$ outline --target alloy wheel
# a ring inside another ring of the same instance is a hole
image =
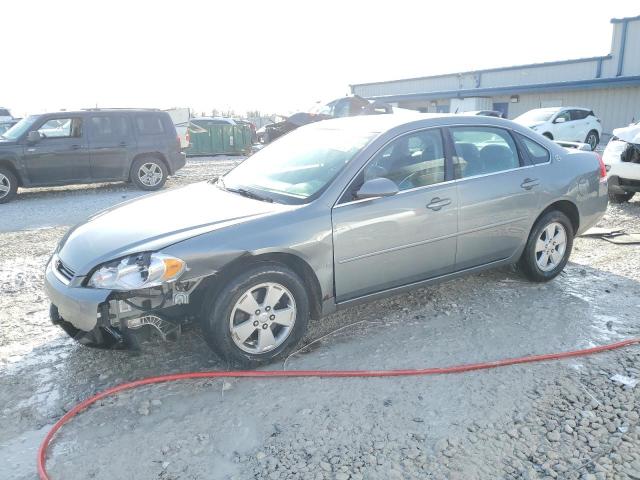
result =
[[[535,251],[535,257],[538,268],[545,272],[555,269],[563,260],[567,244],[567,236],[565,228],[560,222],[552,222],[544,228],[536,242]]]
[[[3,198],[8,195],[11,189],[11,184],[9,178],[1,173],[0,174],[0,199]]]
[[[590,134],[587,139],[587,143],[588,143],[592,151],[596,149],[597,145],[597,139],[595,134]]]
[[[296,317],[296,307],[294,298],[290,291],[282,285],[274,282],[268,282],[251,287],[240,297],[232,309],[229,321],[229,327],[232,338],[236,346],[247,353],[260,354],[268,352],[277,348],[282,345],[292,332]]]
[[[145,163],[139,168],[138,173],[138,177],[143,184],[150,187],[154,187],[160,183],[163,177],[162,169],[155,163]]]

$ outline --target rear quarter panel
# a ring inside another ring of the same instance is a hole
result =
[[[555,146],[552,150],[552,159],[550,163],[541,167],[540,172],[542,180],[541,185],[541,211],[559,200],[567,200],[575,204],[579,212],[580,222],[576,235],[581,234],[596,223],[605,213],[608,202],[607,182],[600,179],[600,166],[596,153],[563,149]]]

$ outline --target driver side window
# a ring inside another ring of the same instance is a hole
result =
[[[571,121],[570,111],[567,110],[562,112],[557,115],[556,120],[560,118],[564,118],[565,120],[565,122],[567,122]]]
[[[443,143],[440,129],[430,129],[404,135],[394,140],[375,156],[364,169],[363,182],[376,178],[385,177],[396,183],[400,191],[427,186],[443,182],[445,178],[445,165]]]

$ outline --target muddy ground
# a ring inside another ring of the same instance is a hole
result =
[[[56,439],[48,464],[53,479],[370,479],[419,478],[452,479],[497,478],[640,479],[640,386],[632,387],[611,379],[615,374],[640,379],[640,346],[596,356],[448,376],[375,379],[298,379],[194,381],[147,387],[103,401],[71,422]],[[269,368],[276,369],[353,369],[433,367],[582,348],[640,335],[640,245],[618,246],[599,239],[578,238],[567,270],[553,282],[543,285],[529,283],[514,269],[496,270],[346,310],[314,324],[305,340],[311,347]],[[36,449],[49,427],[75,403],[105,388],[130,380],[163,373],[227,368],[209,351],[196,328],[184,333],[177,342],[164,343],[151,339],[140,355],[87,349],[76,345],[48,322],[48,304],[42,289],[43,267],[60,237],[70,225],[107,206],[141,194],[128,185],[101,185],[26,191],[12,204],[0,206],[0,457],[0,479],[36,479]],[[239,158],[191,158],[186,168],[166,184],[169,189],[227,171]],[[611,207],[600,224],[640,232],[640,201]]]

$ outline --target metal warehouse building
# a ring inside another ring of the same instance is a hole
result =
[[[352,85],[352,93],[370,99],[379,99],[400,107],[429,112],[460,112],[476,110],[495,110],[503,112],[508,118],[514,118],[533,108],[559,106],[578,106],[591,108],[602,121],[604,133],[610,134],[613,129],[640,120],[640,16],[610,20],[613,25],[611,53],[603,56],[464,72],[408,79]]]

